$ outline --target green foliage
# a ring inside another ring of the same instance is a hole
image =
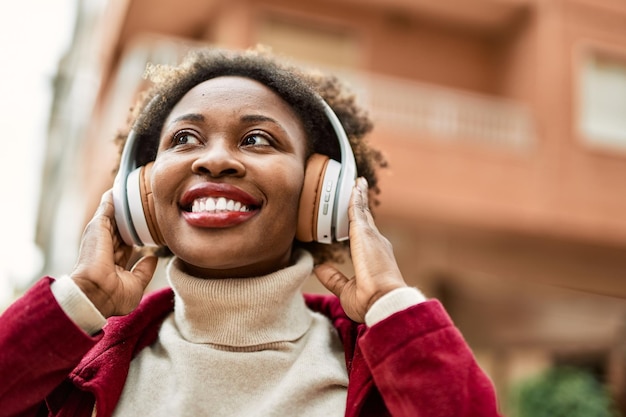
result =
[[[528,380],[519,385],[513,395],[513,409],[515,417],[617,417],[618,415],[613,406],[612,400],[606,389],[590,373],[580,369],[565,367],[551,369],[537,377]]]

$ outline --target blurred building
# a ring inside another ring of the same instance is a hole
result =
[[[75,43],[60,66],[39,218],[38,243],[46,250],[46,273],[66,273],[74,261],[80,232],[98,203],[101,193],[111,186],[118,152],[111,139],[123,124],[136,93],[142,88],[146,63],[176,63],[188,48],[201,43],[242,49],[262,43],[305,64],[331,70],[350,83],[377,123],[371,141],[385,152],[390,165],[381,182],[382,194],[376,220],[393,243],[406,280],[443,301],[495,382],[504,402],[511,383],[552,364],[574,364],[591,370],[608,384],[618,401],[626,397],[626,3],[622,0],[344,0],[310,2],[298,0],[120,0],[79,2]],[[309,290],[321,290],[312,282]]]

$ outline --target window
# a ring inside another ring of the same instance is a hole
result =
[[[293,20],[286,17],[271,16],[261,21],[257,34],[258,43],[270,46],[274,52],[286,55],[300,61],[319,64],[332,67],[342,67],[353,68],[358,66],[360,62],[360,48],[355,36],[348,30],[330,27],[312,22],[303,23],[297,20]]]
[[[581,81],[581,111],[579,121],[579,127],[585,139],[589,144],[601,147],[619,149],[626,151],[626,58],[621,58],[607,54],[593,52],[585,56],[583,63]]]

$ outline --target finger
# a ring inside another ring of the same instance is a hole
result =
[[[108,218],[109,223],[111,226],[111,236],[113,245],[115,252],[115,262],[120,265],[124,265],[124,261],[128,261],[130,259],[133,246],[126,243],[122,238],[117,225],[112,189],[108,189],[102,196],[100,204],[96,212],[96,216],[100,214]]]
[[[103,193],[101,198],[100,203],[96,211],[95,215],[104,215],[109,217],[113,217],[114,213],[114,209],[112,195],[112,190],[110,189]]]
[[[84,233],[85,234],[88,229],[104,228],[110,231],[112,236],[115,235],[114,231],[115,227],[114,210],[111,189],[102,195],[100,203],[94,215],[88,224]]]
[[[328,264],[322,264],[314,268],[314,272],[321,283],[330,291],[337,296],[340,297],[343,290],[346,284],[349,280],[346,276],[334,267]]]
[[[99,204],[92,218],[88,223],[87,228],[88,228],[94,224],[102,225],[106,227],[107,224],[114,224],[114,211],[111,193],[107,190],[102,196]]]
[[[372,214],[369,208],[368,187],[366,179],[362,177],[359,177],[356,182],[355,187],[353,190],[349,210],[349,219],[351,223],[358,223],[362,222],[367,224],[367,225],[375,230],[377,230]]]
[[[131,271],[133,275],[137,277],[142,284],[145,289],[152,278],[157,266],[158,258],[155,256],[146,256],[142,258],[132,267]]]

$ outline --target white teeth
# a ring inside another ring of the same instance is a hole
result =
[[[229,211],[234,211],[245,212],[250,211],[248,207],[240,202],[224,198],[223,196],[218,198],[201,198],[194,201],[192,205],[191,211],[195,213],[202,212]]]

